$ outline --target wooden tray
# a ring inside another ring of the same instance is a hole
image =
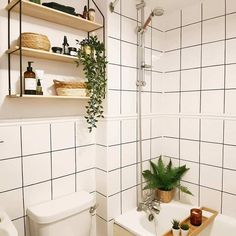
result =
[[[182,221],[180,224],[188,224],[189,226],[190,227],[188,236],[196,236],[206,228],[209,224],[213,222],[218,213],[217,211],[204,207],[203,207],[199,209],[201,209],[201,210],[207,212],[211,214],[212,215],[208,217],[204,216],[204,212],[203,213],[202,220],[202,224],[199,226],[195,226],[191,225],[190,220],[190,216]],[[171,229],[170,231],[169,231],[162,236],[173,236]]]

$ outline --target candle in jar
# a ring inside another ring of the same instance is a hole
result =
[[[190,219],[190,223],[195,226],[200,226],[202,223],[202,210],[198,209],[194,209],[196,208],[192,209],[191,208],[190,214],[191,212]]]

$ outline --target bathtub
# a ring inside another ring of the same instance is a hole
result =
[[[147,215],[145,212],[138,212],[134,209],[120,216],[115,219],[115,224],[130,233],[126,235],[145,236],[161,236],[168,231],[172,227],[171,222],[174,218],[180,221],[185,218],[189,216],[190,209],[194,207],[174,201],[170,202],[172,203],[166,204],[161,204],[160,209],[160,214],[155,217],[157,218],[153,221],[149,223]],[[216,218],[215,221],[199,234],[199,236],[236,236],[236,219],[219,214]]]

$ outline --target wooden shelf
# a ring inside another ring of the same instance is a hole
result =
[[[214,220],[218,213],[217,211],[204,207],[201,208],[201,209],[203,212],[202,220],[202,224],[199,226],[195,226],[191,225],[190,221],[190,217],[187,218],[183,220],[180,224],[188,224],[190,227],[188,236],[196,236],[198,235],[211,224]],[[172,229],[162,236],[172,236]],[[205,211],[207,215],[205,216],[204,217],[204,213]]]
[[[87,100],[90,98],[86,97],[70,96],[59,96],[53,95],[55,96],[51,95],[27,95],[23,94],[21,98],[20,94],[15,94],[14,95],[10,95],[6,96],[9,98],[26,99],[72,99],[83,100]]]
[[[51,22],[66,26],[80,30],[84,31],[89,32],[96,30],[103,27],[102,25],[82,18],[75,16],[50,8],[46,7],[42,5],[27,1],[28,0],[22,0],[22,14],[45,20]],[[6,9],[8,10],[12,8],[12,6],[16,4],[18,0],[13,0],[7,5]],[[19,12],[19,5],[21,4],[17,4],[12,10],[16,12]]]
[[[22,47],[22,54],[23,56],[32,57],[36,58],[49,60],[56,61],[64,62],[69,63],[75,63],[77,57],[70,56],[61,54],[58,54],[41,50],[39,50],[28,48]],[[18,46],[16,46],[6,51],[7,54],[12,53],[18,55],[20,54],[20,51]]]

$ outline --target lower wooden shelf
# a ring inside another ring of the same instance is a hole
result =
[[[70,96],[65,96],[49,95],[27,95],[23,94],[21,97],[20,94],[12,94],[14,95],[9,95],[6,97],[10,98],[27,99],[73,99],[84,100],[88,100],[89,98],[90,97],[86,97]]]

